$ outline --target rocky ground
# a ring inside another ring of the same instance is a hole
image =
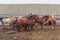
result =
[[[0,40],[60,40],[60,27],[58,26],[57,25],[55,30],[50,29],[52,28],[51,27],[47,28],[45,28],[42,30],[38,29],[40,30],[33,29],[35,30],[31,31],[33,30],[29,31],[17,32],[17,31],[12,33],[12,34],[7,33],[11,31],[12,30],[8,30],[4,29],[4,31],[2,27],[0,27]]]

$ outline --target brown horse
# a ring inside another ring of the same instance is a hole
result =
[[[54,17],[47,15],[49,16],[46,16],[38,18],[37,23],[39,23],[41,26],[41,30],[43,27],[43,25],[47,25],[46,26],[50,24],[51,26],[52,24],[52,29],[54,29],[56,24],[56,21]]]
[[[10,19],[8,20],[8,26],[11,27],[14,30],[17,28],[19,30],[19,27],[16,25],[18,20],[19,21],[20,20],[20,22],[19,23],[22,25],[23,23],[22,23],[22,19],[23,21],[25,20],[25,17],[24,16],[20,16],[16,19],[16,18],[10,17],[8,19]],[[21,20],[20,19],[21,19]],[[23,19],[24,19],[24,20]],[[21,23],[20,23],[21,22]],[[19,24],[18,24],[19,25]]]
[[[22,31],[24,27],[25,29],[28,28],[28,30],[32,29],[33,27],[33,25],[35,25],[37,19],[37,15],[32,15],[29,19],[25,16],[24,16],[17,20],[16,27],[18,31]]]

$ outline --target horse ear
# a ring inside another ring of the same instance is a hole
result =
[[[54,18],[54,14],[52,14],[52,18]]]

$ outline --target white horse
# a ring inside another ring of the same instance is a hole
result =
[[[3,20],[2,20],[4,25],[8,25],[9,18],[3,18]]]

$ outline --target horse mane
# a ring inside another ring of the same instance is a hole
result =
[[[22,16],[22,18],[26,18],[26,16]]]

